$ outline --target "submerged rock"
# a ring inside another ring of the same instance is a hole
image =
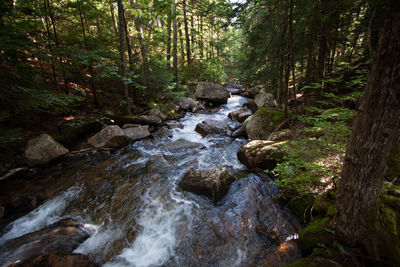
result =
[[[195,130],[197,132],[200,134],[204,137],[211,134],[219,134],[226,133],[228,129],[228,127],[224,122],[213,120],[206,120],[208,121],[204,121],[196,125]]]
[[[230,97],[230,93],[229,92],[226,88],[219,84],[208,82],[199,82],[197,86],[197,89],[195,94],[196,98],[200,100],[204,100],[212,104],[226,104],[229,97]]]
[[[246,127],[246,131],[249,138],[257,140],[267,140],[272,132],[274,131],[285,118],[284,113],[280,111],[272,109],[265,108],[260,109],[254,114],[247,119],[244,123]]]
[[[53,224],[35,232],[27,234],[12,240],[8,241],[5,245],[10,254],[9,256],[10,260],[19,260],[23,261],[29,259],[52,253],[67,255],[72,253],[76,248],[88,238],[90,237],[90,233],[84,227],[84,225],[71,218],[63,219]]]
[[[69,153],[68,149],[63,146],[54,140],[49,134],[43,134],[33,139],[28,142],[25,151],[25,156],[27,157],[29,165],[37,165],[49,163],[51,161],[65,155]]]
[[[179,185],[183,190],[191,192],[196,194],[203,195],[216,202],[222,199],[229,190],[230,184],[236,179],[234,175],[232,175],[232,169],[228,167],[219,168],[204,170],[195,171],[191,169],[186,172]]]
[[[106,127],[98,133],[92,137],[90,139],[90,143],[93,147],[98,148],[118,148],[123,146],[127,144],[127,138],[123,130],[117,125],[112,125]]]
[[[241,162],[249,168],[258,168],[271,170],[275,168],[276,164],[282,161],[284,156],[286,153],[286,146],[287,142],[279,142],[258,140],[254,140],[242,146],[238,151],[237,155],[240,162]]]

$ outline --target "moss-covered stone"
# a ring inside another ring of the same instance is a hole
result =
[[[313,209],[317,215],[333,217],[334,216],[335,208],[335,192],[331,191],[329,191],[320,195],[315,199],[314,203],[314,207]]]
[[[317,219],[313,221],[306,227],[300,231],[299,236],[299,246],[303,252],[307,254],[312,252],[313,248],[314,248],[322,244],[325,245],[332,243],[334,239],[334,235],[326,229],[330,229],[329,223],[330,219],[326,217],[322,219]]]
[[[291,264],[285,265],[285,267],[336,267],[343,266],[338,263],[332,260],[318,257],[305,257],[307,258],[302,258],[298,260]]]
[[[387,176],[394,179],[395,178],[399,178],[400,176],[400,145],[399,145],[395,147],[391,153],[390,158],[388,163]]]
[[[309,194],[311,195],[307,195],[300,197],[302,198],[290,199],[284,199],[286,200],[281,199],[282,202],[286,204],[287,203],[289,208],[296,216],[298,218],[301,220],[309,221],[310,219],[310,212],[309,212],[315,199],[314,195]]]
[[[251,116],[244,122],[246,129],[247,134],[249,138],[253,139],[264,140],[268,140],[269,136],[279,125],[285,118],[285,116],[283,112],[274,109],[268,108],[263,108],[256,111],[256,113]]]

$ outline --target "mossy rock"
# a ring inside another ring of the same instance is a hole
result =
[[[314,202],[315,198],[313,195],[305,195],[300,198],[290,199],[280,199],[280,201],[286,205],[288,205],[288,207],[296,216],[298,218],[302,221],[309,221],[310,219],[310,214],[309,210]]]
[[[380,196],[381,201],[386,205],[391,207],[400,211],[400,186],[398,186],[392,183],[387,182],[385,183],[384,183],[382,192]]]
[[[55,140],[61,144],[67,147],[71,147],[73,145],[78,141],[86,137],[90,134],[102,130],[103,124],[96,120],[89,120],[87,121],[81,121],[75,125],[67,125],[61,128],[58,132],[53,135]]]
[[[278,127],[280,123],[282,123],[285,118],[285,116],[283,112],[274,109],[268,108],[263,108],[256,111],[256,113],[249,117],[244,123],[248,137],[255,140],[268,140],[270,134]]]
[[[398,145],[392,150],[388,163],[388,167],[386,175],[390,178],[394,179],[395,178],[399,178],[400,176],[400,145]]]
[[[298,260],[291,264],[285,265],[285,267],[336,267],[343,266],[338,263],[332,260],[318,257],[305,257],[307,258],[302,258]]]
[[[327,245],[333,242],[334,238],[333,232],[329,231],[330,227],[330,218],[325,217],[321,219],[316,219],[313,221],[306,227],[300,231],[299,236],[299,246],[302,251],[307,254],[311,253],[314,248],[321,245]]]
[[[335,202],[336,196],[335,192],[331,191],[329,191],[320,195],[315,199],[314,204],[313,210],[316,212],[316,215],[326,216],[331,217],[333,217],[335,212]]]

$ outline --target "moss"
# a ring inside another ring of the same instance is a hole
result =
[[[342,266],[336,262],[329,259],[322,258],[316,257],[305,257],[307,258],[302,258],[289,265],[285,265],[285,267],[331,267],[335,267]]]
[[[329,191],[322,194],[315,199],[314,204],[314,208],[313,210],[319,215],[326,216],[324,215],[330,216],[330,217],[334,215],[335,209],[335,196],[336,198],[335,192],[331,191]]]
[[[312,205],[314,201],[314,196],[312,195],[307,195],[297,199],[283,200],[281,201],[286,202],[288,202],[288,206],[293,213],[301,220],[306,220],[307,222],[310,218],[309,210]]]
[[[273,109],[267,108],[262,108],[258,110],[254,113],[260,115],[264,117],[268,117],[273,123],[274,125],[278,125],[283,121],[285,117],[284,113],[281,112]]]
[[[311,253],[314,248],[321,245],[325,245],[329,244],[333,242],[334,238],[333,234],[326,229],[330,229],[329,225],[330,219],[326,217],[322,219],[317,219],[313,221],[306,227],[300,231],[299,238],[299,246],[302,251],[306,253]]]
[[[399,178],[400,176],[400,146],[399,144],[391,153],[390,158],[388,163],[387,176],[391,178]]]

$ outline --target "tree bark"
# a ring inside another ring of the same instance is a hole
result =
[[[170,69],[171,69],[171,61],[170,63],[171,57],[171,52],[172,32],[171,28],[172,24],[172,11],[170,7],[168,14],[167,25],[167,32],[168,36],[167,45],[167,54],[166,58],[167,62],[167,68]]]
[[[185,36],[186,42],[186,51],[187,63],[189,66],[191,62],[191,58],[190,41],[190,37],[188,27],[187,10],[186,4],[186,0],[184,0],[182,1],[183,5],[183,9],[184,23]]]
[[[177,23],[176,16],[177,18],[176,4],[175,0],[173,2],[173,68],[174,80],[172,80],[176,83],[178,83],[178,66],[177,47]]]
[[[346,151],[346,155],[337,194],[335,224],[338,236],[350,244],[360,243],[368,234],[368,223],[367,219],[376,214],[377,204],[386,169],[386,163],[393,144],[397,141],[400,124],[400,7],[396,0],[391,0],[389,14],[386,18],[384,27],[381,33],[380,44],[374,58],[368,82],[360,109],[354,124],[350,140]]]
[[[114,11],[114,5],[111,1],[109,4],[111,17],[112,19],[113,24],[112,22],[112,24],[115,35],[118,36],[118,32],[116,19]]]

